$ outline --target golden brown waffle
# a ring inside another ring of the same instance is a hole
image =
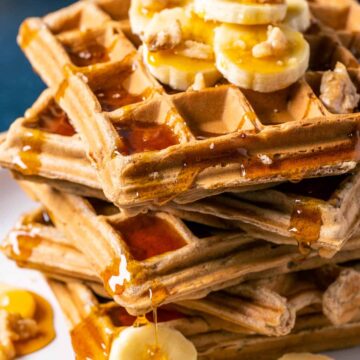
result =
[[[39,19],[27,19],[20,29],[19,42],[35,69],[54,92],[60,105],[69,115],[75,127],[81,135],[90,157],[97,168],[102,186],[107,197],[119,206],[128,207],[165,202],[174,198],[187,202],[217,193],[263,183],[342,173],[354,167],[359,157],[357,150],[359,120],[357,114],[343,115],[333,115],[328,112],[303,80],[285,90],[265,95],[241,90],[230,86],[225,97],[216,96],[217,87],[207,96],[194,92],[188,92],[178,100],[169,97],[143,67],[129,42],[122,36],[121,32],[115,33],[116,24],[105,19],[107,15],[96,16],[96,21],[91,21],[96,10],[91,4],[81,3]],[[104,34],[109,26],[111,30],[112,44],[118,44],[109,50],[105,37],[98,38],[99,44],[108,49],[99,62],[91,56],[91,66],[77,67],[69,55],[77,51],[79,43],[87,48],[97,33]],[[107,87],[115,86],[121,87],[121,103],[109,105],[103,90],[105,82]],[[146,130],[151,133],[152,140],[145,144],[132,141]],[[187,109],[196,97],[196,117],[189,116]],[[214,101],[217,109],[209,121],[208,105]],[[79,30],[88,28],[89,37],[84,37]],[[116,84],[110,84],[115,75],[117,80]]]
[[[15,176],[26,176],[27,179],[43,181],[43,177],[49,183],[63,185],[71,192],[85,194],[93,197],[104,198],[95,170],[89,165],[82,143],[65,114],[54,100],[50,90],[45,90],[31,108],[27,110],[25,116],[15,121],[7,133],[0,142],[0,164],[14,171]]]
[[[108,359],[113,335],[117,333],[121,328],[131,326],[137,321],[136,317],[129,315],[124,308],[111,301],[97,298],[94,294],[87,286],[75,281],[65,283],[52,280],[48,281],[61,307],[67,321],[71,335],[73,348],[77,356],[81,358]],[[203,315],[191,315],[186,312],[182,312],[177,306],[169,305],[158,309],[156,314],[158,323],[163,323],[180,331],[186,336],[193,336],[198,334],[207,333],[221,329],[218,325],[222,322],[209,316]],[[154,321],[154,317],[153,313],[149,313],[140,321]]]
[[[350,324],[336,326],[329,324],[325,317],[317,313],[305,315],[299,318],[296,331],[289,335],[278,337],[247,336],[242,334],[220,331],[216,331],[200,317],[190,317],[187,313],[183,318],[177,308],[175,312],[167,310],[166,322],[168,326],[173,326],[185,334],[195,345],[200,353],[200,359],[238,359],[239,353],[242,359],[275,359],[287,352],[294,351],[322,351],[352,346],[359,343],[358,333],[359,329],[359,324],[355,322]],[[110,303],[99,305],[92,292],[83,285],[75,282],[64,283],[48,281],[62,308],[69,325],[75,352],[79,355],[86,349],[86,355],[94,356],[96,352],[101,359],[107,359],[112,338],[104,332],[104,328],[114,329],[120,326],[131,326],[135,319],[123,314],[118,306]],[[99,338],[107,345],[103,354],[99,354]],[[93,325],[91,333],[87,331],[89,325]],[[110,314],[109,309],[118,309]],[[171,315],[176,318],[170,321]]]
[[[270,234],[266,238],[279,243],[299,243],[303,248],[312,247],[321,250],[321,255],[326,256],[332,255],[341,248],[346,241],[357,229],[360,219],[360,204],[354,200],[360,196],[360,173],[357,169],[353,174],[303,180],[299,183],[284,183],[269,189],[239,193],[224,194],[206,198],[190,204],[173,204],[163,208],[167,211],[179,214],[183,211],[215,215],[228,221],[232,221],[235,227],[238,221],[238,226],[250,233],[257,235],[259,228]]]
[[[93,268],[103,279],[106,289],[114,295],[115,299],[133,313],[140,313],[149,310],[153,304],[167,303],[202,295],[214,290],[228,286],[249,271],[256,272],[277,264],[285,259],[289,261],[300,257],[295,246],[274,247],[263,241],[258,242],[252,237],[240,232],[226,232],[210,227],[200,228],[191,226],[168,214],[159,212],[143,214],[130,218],[120,213],[113,215],[105,215],[103,207],[94,204],[95,208],[86,200],[77,196],[58,192],[45,185],[29,183],[25,185],[47,209],[57,227],[81,249],[93,264]],[[168,247],[162,247],[164,236],[168,239]],[[150,288],[153,293],[152,302],[149,296]]]
[[[321,297],[319,291],[323,292],[329,285],[334,276],[328,280],[328,284],[321,287],[315,286],[310,275],[315,274],[314,270],[309,272],[300,272],[301,276],[294,274],[285,275],[290,271],[317,268],[327,264],[342,263],[360,258],[358,237],[349,242],[346,250],[338,254],[331,262],[317,257],[300,261],[297,267],[292,263],[284,260],[282,267],[272,268],[270,258],[264,260],[264,265],[268,269],[261,274],[252,274],[253,269],[249,269],[247,275],[255,275],[268,278],[267,280],[253,281],[216,293],[211,294],[203,300],[190,300],[178,303],[182,308],[186,306],[188,314],[195,314],[200,310],[202,314],[207,313],[212,317],[220,318],[223,322],[220,328],[237,332],[246,330],[269,335],[283,335],[288,333],[294,325],[296,313],[312,304],[321,304]],[[101,278],[93,272],[92,267],[82,253],[74,249],[71,241],[66,242],[57,240],[65,237],[50,223],[44,224],[43,217],[47,218],[43,210],[39,210],[23,217],[16,228],[12,231],[2,245],[3,252],[9,257],[20,265],[38,269],[54,278],[63,280],[70,279],[82,280],[103,296],[108,296],[101,286]],[[334,315],[334,310],[327,311],[330,319],[340,318],[339,314],[343,313],[344,305],[335,307],[334,303],[342,303],[337,300],[343,298],[338,292],[329,303],[332,309],[339,309]],[[269,274],[278,274],[268,279]],[[341,293],[348,288],[344,286]],[[294,290],[291,285],[296,285]],[[302,282],[306,286],[300,286]]]

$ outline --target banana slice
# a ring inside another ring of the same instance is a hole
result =
[[[113,341],[110,354],[109,360],[117,360],[121,359],[132,360],[151,359],[174,360],[197,360],[197,352],[193,344],[188,340],[178,331],[169,327],[158,324],[158,344],[155,345],[155,324],[149,324],[141,327],[130,327],[122,330],[117,338]]]
[[[144,33],[144,32],[154,15],[165,9],[170,9],[178,7],[185,7],[191,0],[132,0],[129,12],[129,17],[131,29],[133,33],[141,37]]]
[[[303,32],[309,28],[311,22],[310,17],[310,12],[308,2],[305,0],[287,0],[287,11],[284,23],[289,26],[298,31]]]
[[[247,25],[268,24],[281,21],[285,18],[287,5],[285,0],[203,0],[194,0],[194,11],[206,20],[212,20],[221,22]]]
[[[176,90],[186,90],[201,78],[205,86],[212,86],[221,76],[215,65],[215,56],[213,50],[213,42],[215,23],[209,22],[205,22],[188,9],[178,8],[166,9],[155,15],[149,24],[146,31],[143,36],[144,40],[143,49],[143,60],[149,70],[158,80]]]
[[[272,92],[286,87],[297,81],[305,72],[308,66],[310,52],[309,45],[305,40],[301,33],[295,31],[289,27],[281,25],[277,27],[267,26],[252,26],[230,25],[223,24],[215,30],[214,50],[215,49],[217,67],[227,80],[240,87],[250,89],[261,92]]]

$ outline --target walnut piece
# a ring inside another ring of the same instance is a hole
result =
[[[203,74],[199,72],[195,76],[194,82],[188,90],[199,91],[205,88],[206,88],[206,84],[205,79]]]
[[[144,42],[148,47],[150,51],[167,50],[172,49],[181,43],[182,39],[182,32],[181,25],[179,20],[172,17],[168,16],[168,9],[154,15],[147,28],[144,35]]]
[[[19,314],[11,314],[4,310],[0,310],[0,360],[6,360],[15,358],[16,354],[14,343],[15,341],[31,339],[38,333],[38,327],[36,323],[33,319],[26,318],[22,318]]]
[[[348,73],[345,66],[342,63],[338,62],[334,70],[325,72],[322,77],[320,89],[320,99],[331,112],[338,114],[352,113],[354,109],[358,106],[360,96]]]
[[[179,45],[176,49],[175,53],[179,55],[181,55],[192,58],[204,60],[214,60],[214,54],[213,50],[211,46],[204,43],[199,42],[191,40],[185,40],[184,42]]]
[[[255,45],[252,49],[252,53],[253,57],[257,58],[261,58],[275,56],[281,56],[287,50],[288,46],[288,41],[285,35],[279,27],[275,27],[269,26],[267,33],[267,40]]]

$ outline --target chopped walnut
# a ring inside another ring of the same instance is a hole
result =
[[[176,54],[177,54],[192,58],[204,60],[214,60],[214,55],[213,50],[211,46],[203,43],[191,40],[186,40],[176,48]]]
[[[206,88],[206,81],[205,83],[204,75],[201,73],[197,73],[195,76],[194,82],[188,90],[200,91],[201,90],[205,88]]]
[[[11,359],[15,358],[16,353],[14,345],[14,341],[25,340],[35,337],[38,332],[38,328],[36,322],[32,319],[27,318],[23,318],[18,314],[11,314],[4,310],[0,310],[0,360],[4,360]]]
[[[353,84],[345,67],[342,63],[338,62],[334,70],[325,72],[322,77],[320,89],[320,99],[331,112],[339,114],[352,113],[353,111],[358,105],[360,97],[354,84]]]
[[[174,20],[174,18],[167,16],[167,10],[165,10],[160,13],[156,14],[152,19],[147,28],[144,35],[144,42],[148,47],[150,51],[167,50],[172,49],[181,43],[182,39],[182,31],[180,22],[178,19]]]
[[[253,47],[252,52],[253,57],[257,58],[261,58],[273,56],[281,56],[285,52],[288,47],[288,41],[285,35],[279,27],[275,27],[269,26],[267,33],[267,40],[258,44]]]

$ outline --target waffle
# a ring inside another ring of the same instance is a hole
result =
[[[127,314],[125,309],[111,301],[104,302],[104,299],[98,299],[89,288],[82,284],[77,282],[72,282],[64,283],[50,280],[49,283],[62,309],[68,324],[71,335],[72,343],[75,353],[82,358],[108,359],[112,338],[122,327],[130,326],[136,321],[136,317]],[[182,312],[176,307],[167,306],[163,308],[159,308],[156,315],[159,323],[163,323],[180,331],[187,336],[193,336],[197,334],[210,332],[219,330],[216,324],[217,320],[213,320],[209,317],[193,316]],[[148,321],[153,321],[153,314],[151,313],[146,315]]]
[[[233,226],[237,224],[241,228],[256,236],[260,229],[267,233],[266,238],[278,243],[299,243],[302,248],[311,247],[319,249],[322,256],[331,256],[338,251],[357,229],[359,222],[360,204],[353,200],[360,196],[360,177],[359,168],[352,174],[304,180],[299,183],[284,183],[269,189],[239,193],[230,193],[206,198],[190,204],[173,204],[163,209],[179,215],[182,211],[216,215],[216,216],[232,222]]]
[[[83,139],[88,155],[97,168],[101,184],[107,197],[120,207],[145,206],[152,203],[161,204],[175,198],[179,201],[190,202],[209,195],[259,184],[343,173],[353,168],[358,160],[357,146],[359,121],[357,113],[339,116],[328,112],[305,81],[301,80],[287,89],[267,95],[244,91],[228,85],[225,97],[216,97],[217,88],[213,88],[208,97],[196,92],[186,92],[178,101],[168,96],[165,91],[145,70],[129,41],[120,33],[113,35],[118,51],[111,49],[109,59],[96,61],[92,58],[90,66],[80,67],[70,59],[78,44],[87,47],[92,40],[81,35],[80,29],[87,29],[89,34],[104,33],[107,27],[116,28],[116,23],[106,20],[106,14],[96,16],[96,21],[91,21],[90,12],[95,13],[95,5],[87,3],[81,3],[39,19],[27,19],[20,28],[19,43],[35,69],[55,94],[55,98],[66,112]],[[115,74],[118,81],[114,86],[121,87],[123,93],[121,104],[110,104],[105,100],[103,88]],[[144,132],[145,128],[156,134],[161,134],[161,145],[156,137],[145,146],[132,141],[133,134]],[[196,117],[189,116],[187,112],[191,98],[196,98]],[[217,110],[209,122],[208,106],[215,97]],[[343,57],[351,56],[350,52],[339,52],[339,60],[348,63]],[[178,109],[180,101],[183,112]],[[317,58],[315,50],[312,58]]]
[[[341,175],[318,179],[307,179],[295,185],[288,183],[278,186],[271,190],[221,195],[206,198],[190,204],[181,204],[173,202],[163,207],[167,211],[177,214],[181,211],[196,213],[210,214],[226,220],[228,225],[243,228],[248,232],[257,234],[259,228],[268,232],[266,238],[278,243],[300,243],[303,248],[310,246],[321,250],[321,254],[328,256],[339,250],[355,229],[358,221],[358,205],[350,200],[359,194],[359,179],[358,170],[352,176]],[[84,196],[105,199],[95,170],[87,161],[81,140],[68,120],[67,116],[57,107],[50,90],[46,90],[26,113],[25,117],[17,120],[10,129],[6,140],[0,147],[0,163],[13,171],[16,177],[22,179],[44,182],[58,189]],[[320,73],[311,73],[311,84],[316,88],[315,83],[319,83]],[[223,86],[217,89],[217,96],[228,92]],[[213,90],[207,89],[197,93],[204,96]],[[197,107],[195,100],[190,109]],[[31,146],[30,153],[24,150]],[[185,95],[175,95],[178,98]],[[326,191],[323,185],[327,184]]]
[[[253,332],[270,335],[285,335],[293,328],[296,313],[303,308],[313,304],[319,304],[319,290],[313,287],[298,288],[298,293],[294,293],[274,291],[265,288],[261,289],[256,280],[252,280],[250,283],[246,283],[225,292],[214,293],[203,300],[188,300],[184,302],[178,302],[179,306],[185,307],[193,314],[200,310],[202,314],[207,313],[223,320],[229,329],[236,331],[246,329]],[[81,252],[74,249],[71,241],[57,240],[65,238],[60,231],[54,228],[51,223],[44,224],[44,210],[41,209],[24,216],[17,226],[9,235],[2,246],[4,253],[20,265],[38,269],[55,279],[65,280],[74,279],[84,281],[102,296],[108,296],[101,285],[101,277],[94,273],[93,267]],[[257,266],[268,268],[262,274],[254,273],[252,268],[238,282],[246,280],[246,275],[256,277],[268,277],[267,284],[281,282],[294,285],[297,281],[294,275],[283,275],[290,272],[316,268],[326,264],[343,263],[360,258],[358,237],[349,242],[345,251],[339,253],[331,262],[317,257],[302,260],[296,267],[294,263],[284,260],[282,264],[274,265],[270,256]],[[36,233],[36,244],[33,238]],[[234,315],[234,310],[238,312],[237,316]],[[274,279],[268,279],[271,274]],[[235,302],[234,294],[238,296]]]
[[[200,359],[238,359],[239,353],[242,359],[274,359],[286,352],[293,351],[317,351],[333,349],[356,345],[359,341],[357,334],[360,326],[355,322],[345,325],[332,326],[323,316],[316,312],[312,314],[302,315],[298,320],[296,332],[286,336],[278,337],[261,337],[223,331],[215,331],[216,327],[210,325],[199,316],[190,316],[176,308],[176,312],[169,312],[173,315],[176,314],[178,318],[167,321],[167,325],[171,326],[179,330],[195,344],[200,354]],[[98,354],[100,338],[105,346],[101,358],[107,359],[110,347],[111,336],[105,335],[104,328],[108,328],[111,335],[112,329],[121,326],[130,326],[136,320],[128,315],[121,315],[121,308],[112,303],[99,305],[98,301],[92,292],[85,286],[75,282],[64,283],[48,281],[61,306],[69,325],[74,349],[78,355],[83,354],[84,349],[87,349],[86,356]],[[93,330],[90,334],[86,330],[91,324]],[[115,309],[119,311],[110,313],[109,309]],[[158,316],[161,323],[161,307]],[[334,331],[340,332],[334,339]],[[94,327],[96,330],[96,334],[101,336],[95,336]],[[169,320],[169,315],[164,318]],[[78,340],[81,334],[81,342]],[[88,336],[84,336],[85,331]]]

